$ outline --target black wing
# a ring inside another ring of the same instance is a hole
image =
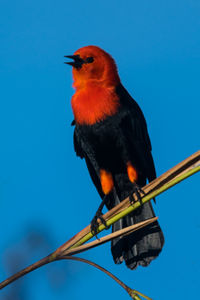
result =
[[[127,141],[127,146],[128,144],[133,154],[133,161],[136,160],[139,167],[141,171],[145,173],[147,180],[151,181],[156,178],[156,173],[153,158],[151,152],[152,149],[150,139],[148,134],[147,125],[143,114],[140,108],[136,102],[129,94],[121,84],[117,87],[116,91],[120,98],[121,103],[126,112],[125,116],[122,121],[122,129]]]

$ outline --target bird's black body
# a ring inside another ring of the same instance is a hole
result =
[[[92,125],[80,125],[76,124],[74,132],[74,147],[77,155],[85,159],[91,177],[101,197],[104,197],[101,186],[99,174],[100,170],[103,169],[111,173],[114,181],[114,190],[109,196],[109,200],[106,204],[109,210],[123,200],[133,191],[133,185],[130,181],[127,174],[127,162],[131,162],[137,171],[138,175],[137,184],[141,187],[145,185],[147,179],[151,182],[156,176],[153,159],[151,153],[151,145],[144,116],[138,105],[131,97],[120,83],[115,90],[120,100],[120,106],[118,112],[112,116],[108,117],[102,121]],[[132,269],[136,268],[139,264],[144,266],[149,264],[151,260],[157,256],[161,250],[164,242],[164,238],[158,222],[154,224],[126,237],[115,239],[112,243],[112,253],[116,263],[120,263],[124,259],[128,267]],[[113,231],[115,231],[154,216],[153,209],[149,201],[139,209],[120,220],[113,225]]]

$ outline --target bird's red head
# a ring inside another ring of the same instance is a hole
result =
[[[110,55],[100,48],[95,46],[89,46],[78,49],[73,55],[65,56],[65,57],[73,59],[73,61],[66,63],[73,66],[73,77],[74,81],[73,86],[75,87],[76,91],[72,98],[71,102],[76,124],[84,124],[91,125],[103,120],[110,116],[114,115],[118,111],[120,104],[118,95],[116,93],[116,88],[120,81],[116,65],[113,59]]]
[[[118,74],[116,65],[112,57],[106,52],[100,48],[96,46],[87,46],[79,49],[71,56],[65,56],[72,59],[75,61],[67,63],[73,66],[73,70],[74,88],[80,88],[84,87],[87,83],[92,81],[101,83],[102,85],[109,86],[116,86],[120,81]]]

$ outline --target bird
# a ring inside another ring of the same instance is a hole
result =
[[[76,155],[82,159],[84,159],[91,178],[102,200],[102,201],[94,217],[91,222],[91,229],[96,235],[98,225],[97,220],[99,217],[104,224],[105,222],[102,216],[102,210],[105,204],[109,211],[127,197],[132,201],[131,195],[135,192],[140,198],[140,193],[147,180],[150,182],[156,178],[156,174],[155,167],[152,155],[152,149],[145,118],[141,109],[137,103],[130,95],[122,84],[118,73],[117,66],[111,55],[99,47],[91,45],[92,46],[85,46],[75,51],[73,55],[65,55],[65,57],[72,60],[64,63],[72,66],[73,84],[75,91],[71,99],[71,104],[74,117],[72,124],[74,128],[73,142]],[[144,228],[136,232],[123,237],[116,238],[111,243],[111,252],[115,263],[120,264],[124,261],[127,267],[132,270],[139,266],[148,266],[160,253],[164,244],[164,235],[157,220],[151,225]],[[112,225],[113,232],[153,217],[155,214],[151,203],[147,202],[138,209],[132,212]]]

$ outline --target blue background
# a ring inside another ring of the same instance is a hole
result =
[[[71,68],[63,64],[63,56],[71,54],[80,47],[92,44],[100,46],[111,54],[117,63],[122,82],[141,107],[147,120],[158,176],[162,173],[199,149],[200,73],[200,4],[199,0],[137,1],[132,0],[122,1],[79,1],[25,0],[13,1],[1,0],[0,9],[0,143],[0,224],[1,228],[0,251],[0,279],[3,280],[7,275],[4,252],[11,251],[18,256],[29,227],[33,224],[36,232],[44,231],[51,241],[49,249],[36,254],[21,265],[24,266],[49,253],[89,223],[100,201],[99,197],[91,182],[84,162],[75,156],[72,143],[73,129],[70,125],[73,118],[70,103],[73,94]],[[165,245],[161,255],[147,268],[139,268],[135,271],[130,271],[123,265],[113,265],[109,244],[87,252],[82,256],[94,261],[107,268],[122,279],[125,283],[155,299],[179,299],[198,298],[200,279],[200,229],[199,175],[195,175],[157,198],[156,212],[165,235]],[[33,300],[84,299],[128,299],[127,294],[112,280],[93,268],[76,262],[57,262],[62,270],[67,270],[62,283],[54,290],[43,275],[47,266],[27,276],[26,280],[29,291],[27,299]],[[4,298],[9,289],[5,289],[0,298]]]

